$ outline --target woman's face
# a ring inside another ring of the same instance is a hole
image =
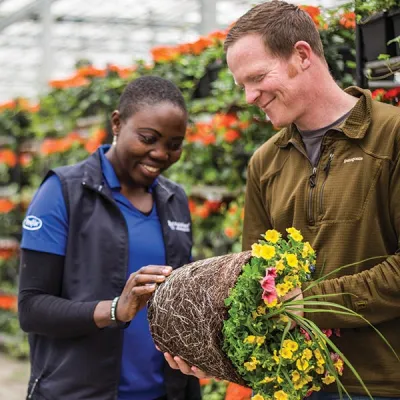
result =
[[[179,107],[167,102],[144,106],[125,121],[121,121],[118,110],[113,112],[112,119],[113,134],[117,137],[117,141],[107,154],[116,171],[121,183],[133,187],[148,187],[166,169],[179,160],[182,152],[182,146],[186,131],[187,119],[187,114]]]

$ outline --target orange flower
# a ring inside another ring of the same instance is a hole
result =
[[[203,219],[206,219],[210,214],[210,210],[204,205],[197,207],[196,213],[195,215]]]
[[[14,295],[0,295],[0,309],[14,311],[18,310],[17,309],[17,297]]]
[[[204,386],[210,383],[211,381],[212,380],[208,378],[204,378],[199,380],[200,386]]]
[[[212,125],[209,123],[201,122],[197,122],[194,131],[191,127],[187,131],[187,140],[189,143],[196,142],[200,142],[206,145],[214,144],[216,141],[215,135],[212,130]]]
[[[384,89],[378,89],[374,90],[371,94],[371,95],[373,99],[377,99],[379,100],[386,94],[386,90]]]
[[[233,238],[237,235],[237,230],[231,227],[226,227],[224,231],[224,232],[227,237],[232,239]]]
[[[77,76],[85,78],[86,77],[105,77],[107,72],[105,69],[98,69],[91,65],[87,66],[81,67],[77,69],[76,74]]]
[[[0,150],[0,163],[4,163],[5,164],[9,167],[12,168],[16,166],[17,160],[16,154],[10,149],[2,149],[4,150]]]
[[[31,154],[27,153],[24,153],[20,155],[19,160],[19,164],[23,167],[25,167],[31,164],[33,158]]]
[[[311,17],[313,21],[318,28],[326,29],[328,27],[326,23],[323,22],[321,14],[320,8],[315,6],[310,6],[302,5],[298,7],[308,13]]]
[[[383,98],[386,100],[391,100],[396,98],[400,96],[400,86],[389,90],[384,94]]]
[[[228,30],[217,30],[219,31],[215,31],[209,34],[208,37],[212,39],[215,39],[223,41],[225,40],[228,32]]]
[[[348,29],[355,29],[356,25],[356,16],[354,12],[345,12],[341,17],[339,21],[340,25]]]
[[[210,212],[218,212],[219,208],[220,209],[222,202],[217,200],[206,200],[204,204],[204,206],[208,208]]]
[[[58,80],[51,80],[49,83],[50,87],[54,88],[55,89],[62,89],[75,88],[85,86],[89,83],[89,80],[82,76],[76,75],[69,78]]]
[[[230,127],[238,122],[238,117],[234,114],[230,114],[216,113],[213,119],[213,122],[216,128],[224,127],[225,128],[230,128]]]
[[[124,79],[129,78],[132,74],[137,68],[136,66],[130,67],[120,67],[116,65],[112,64],[108,66],[108,68],[109,70],[117,73],[120,77]]]
[[[17,105],[16,101],[12,100],[0,104],[0,111],[10,109],[14,109]]]
[[[159,62],[172,61],[179,57],[179,52],[177,48],[176,47],[158,46],[160,47],[155,47],[150,50],[152,57],[155,62]]]
[[[65,137],[67,138],[73,142],[80,142],[78,143],[82,144],[86,141],[85,140],[78,132],[71,132]]]
[[[252,392],[253,391],[249,388],[230,382],[228,386],[226,391],[225,400],[250,400]]]
[[[194,214],[196,211],[197,206],[196,205],[195,201],[194,201],[191,199],[189,199],[188,204],[190,213]]]
[[[15,203],[8,199],[3,198],[1,199],[0,200],[0,213],[8,213],[14,209],[16,205]]]
[[[200,37],[197,41],[192,43],[191,45],[191,49],[193,54],[198,55],[202,53],[205,49],[209,47],[213,44],[213,40],[210,38],[204,37]]]
[[[224,135],[224,138],[226,142],[231,143],[235,141],[240,138],[240,135],[236,130],[230,129],[226,131]]]

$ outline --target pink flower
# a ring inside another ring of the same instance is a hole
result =
[[[306,339],[308,341],[311,339],[310,336],[307,331],[306,331],[302,328],[300,328],[300,331]]]
[[[328,338],[331,337],[333,332],[332,333],[332,329],[322,329],[322,331]]]
[[[264,290],[269,292],[276,291],[275,286],[275,278],[271,275],[267,275],[260,281],[261,285],[261,286]]]
[[[262,295],[262,299],[265,301],[269,304],[276,300],[278,296],[277,295],[276,290],[272,291],[270,291],[264,290],[263,294]]]
[[[272,267],[267,269],[266,268],[266,273],[267,275],[265,276],[270,276],[274,278],[278,277],[277,276],[276,268]]]

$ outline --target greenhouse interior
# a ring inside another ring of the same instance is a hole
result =
[[[118,0],[109,3],[90,0],[0,0],[0,217],[0,359],[3,366],[0,373],[0,400],[45,399],[46,383],[34,376],[31,333],[37,342],[46,333],[21,329],[19,304],[22,251],[46,253],[47,247],[23,247],[23,236],[42,230],[42,220],[32,215],[32,201],[49,171],[62,166],[71,166],[90,158],[104,145],[118,146],[115,133],[124,122],[117,109],[121,95],[129,83],[139,78],[156,76],[172,82],[181,91],[187,110],[187,125],[180,159],[164,173],[165,177],[181,186],[187,199],[193,242],[190,252],[190,262],[241,252],[245,203],[250,202],[246,190],[249,164],[258,149],[281,131],[237,83],[228,65],[224,41],[237,20],[250,9],[266,2],[257,0]],[[353,86],[368,90],[373,102],[386,103],[397,110],[397,152],[400,150],[400,2],[396,0],[287,0],[309,15],[320,36],[329,73],[341,91]],[[206,375],[198,378],[202,400],[287,400],[302,399],[277,390],[274,397],[260,394],[251,386]],[[169,399],[169,394],[121,396],[117,384],[112,394],[97,397],[89,390],[48,398],[53,400],[114,399],[150,400]],[[79,302],[109,304],[112,322],[118,305],[120,310],[124,292],[111,294],[105,289],[103,298],[78,296]],[[74,287],[96,284],[98,278],[79,283],[89,272],[74,276],[78,265],[65,261],[73,272],[62,272],[60,286],[70,279]],[[400,212],[398,198],[393,208],[392,228],[400,242]],[[47,233],[48,246],[55,246],[59,231],[57,226]],[[57,319],[69,333],[67,304]],[[373,397],[400,398],[400,382],[395,389]],[[61,289],[57,299],[73,302],[73,291]],[[134,176],[153,176],[155,167],[142,167]],[[168,220],[172,230],[185,232],[187,225]],[[91,234],[68,230],[64,230],[69,247],[73,236]],[[363,157],[349,155],[344,162],[358,168],[357,162]],[[37,313],[37,318],[52,319],[55,311]],[[282,376],[292,382],[291,387],[305,388],[294,377]],[[48,192],[48,204],[59,200],[56,193]],[[302,228],[302,235],[319,249],[320,243],[307,238],[307,232]],[[113,253],[112,245],[104,243],[104,252]],[[400,265],[394,262],[399,286]],[[200,399],[195,394],[178,399]],[[330,161],[324,171],[327,183]],[[67,362],[67,357],[58,359],[60,366]],[[322,193],[325,183],[315,183]],[[61,258],[67,260],[66,253],[55,252]],[[382,160],[392,155],[382,152]],[[368,190],[361,181],[360,191]],[[52,372],[43,370],[42,374],[52,376]],[[369,257],[383,255],[366,252]],[[115,279],[111,276],[103,275],[104,280]],[[89,258],[79,256],[77,263]],[[388,179],[397,179],[394,171]],[[309,231],[321,227],[316,223]],[[145,365],[151,361],[143,359]]]

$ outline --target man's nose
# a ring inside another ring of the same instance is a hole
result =
[[[245,88],[245,95],[247,103],[252,104],[254,104],[257,100],[259,98],[260,94],[259,90],[251,88]]]

